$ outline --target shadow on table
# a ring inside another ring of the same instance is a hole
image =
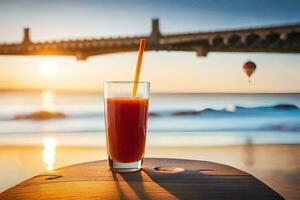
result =
[[[131,198],[140,199],[149,199],[143,183],[142,173],[140,170],[139,172],[127,173],[118,173],[112,172],[112,175],[115,182],[117,188],[119,192],[118,195],[120,199],[133,199]]]
[[[145,168],[144,170],[132,173],[111,173],[116,184],[116,186],[119,192],[118,197],[121,199],[178,199],[252,199],[283,199],[283,198],[267,186],[252,176],[247,174],[241,175],[220,175],[209,169],[197,170],[186,170],[182,172],[174,173],[168,173],[158,172],[151,168]]]

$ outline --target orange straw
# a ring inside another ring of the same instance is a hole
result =
[[[135,76],[134,80],[134,84],[132,94],[132,98],[135,98],[136,97],[138,85],[140,73],[142,63],[143,55],[146,43],[146,39],[141,39],[140,42],[138,58],[136,66]]]

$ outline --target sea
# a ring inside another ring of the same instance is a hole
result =
[[[285,94],[241,94],[237,93],[231,94],[210,94],[199,93],[195,94],[152,94],[150,98],[147,142],[147,146],[209,146],[255,144],[300,144],[300,94],[291,93]],[[48,91],[34,92],[7,92],[0,92],[0,146],[23,145],[41,145],[46,138],[54,138],[58,144],[69,146],[105,146],[105,133],[103,97],[101,93],[68,93]],[[42,111],[59,114],[59,118],[34,118],[33,115]]]

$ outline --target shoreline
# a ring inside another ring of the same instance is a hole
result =
[[[295,132],[285,132],[287,131],[277,132],[275,135],[273,131],[256,132],[258,131],[240,132],[186,132],[183,131],[179,132],[151,132],[147,133],[146,147],[171,147],[175,146],[179,148],[182,147],[215,147],[232,146],[255,145],[296,145],[300,144],[300,135]],[[0,146],[14,146],[18,147],[25,146],[37,146],[42,147],[44,139],[54,139],[58,146],[83,147],[87,147],[102,148],[106,146],[106,134],[103,132],[80,132],[72,134],[62,132],[62,133],[35,134],[31,133],[25,134],[0,134]]]

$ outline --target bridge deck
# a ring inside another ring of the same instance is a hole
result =
[[[198,56],[206,56],[207,53],[216,51],[223,52],[266,52],[289,53],[300,53],[300,24],[284,25],[243,29],[225,30],[210,32],[201,32],[164,35],[160,33],[158,19],[153,19],[152,31],[149,36],[124,37],[112,38],[88,39],[39,42],[32,42],[29,33],[29,29],[24,29],[24,38],[21,43],[7,44],[0,44],[0,55],[59,55],[76,56],[77,59],[84,60],[91,56],[121,52],[138,51],[139,38],[147,38],[148,42],[145,51],[161,50],[168,51],[195,51]]]

